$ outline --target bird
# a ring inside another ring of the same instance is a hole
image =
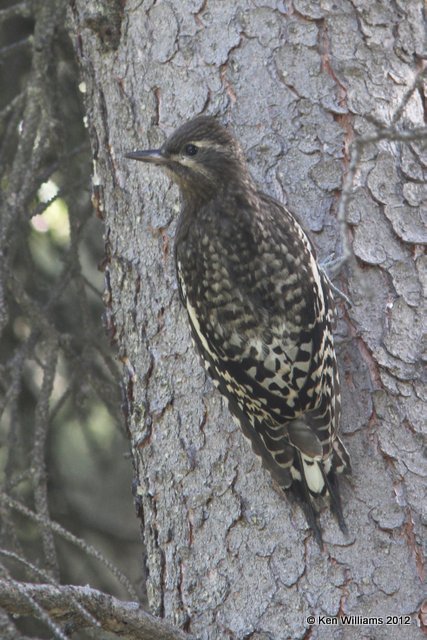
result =
[[[260,190],[251,175],[242,148],[234,135],[213,116],[200,115],[184,123],[171,134],[160,148],[128,152],[124,157],[160,166],[179,187],[181,203],[174,244],[174,254],[180,299],[186,310],[193,340],[209,375],[228,403],[229,410],[276,483],[284,491],[290,490],[302,507],[309,527],[319,545],[323,545],[319,514],[324,503],[328,503],[343,533],[347,533],[337,475],[351,473],[349,454],[339,436],[341,406],[339,377],[332,330],[335,314],[331,282],[317,261],[315,248],[297,217],[276,199]]]

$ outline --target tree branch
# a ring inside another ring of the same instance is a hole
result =
[[[379,123],[374,123],[377,131],[370,135],[356,137],[350,145],[350,160],[348,168],[343,184],[337,215],[342,243],[342,255],[335,260],[331,260],[325,267],[331,278],[335,276],[352,255],[347,232],[347,211],[352,194],[355,175],[359,165],[361,154],[365,146],[385,140],[407,143],[427,139],[427,127],[420,127],[410,130],[398,130],[396,126],[411,96],[420,84],[427,71],[427,67],[425,65],[418,73],[409,89],[404,96],[392,117],[391,126],[384,127]]]
[[[33,512],[29,509],[3,492],[0,492],[0,502],[20,513],[39,523],[45,528],[47,528],[90,555],[94,557],[106,566],[123,586],[126,588],[131,597],[137,601],[138,597],[132,585],[126,576],[119,571],[116,567],[95,548],[91,545],[85,542],[62,527],[57,523],[51,520]]]
[[[29,600],[34,602],[47,613],[49,617],[57,622],[71,624],[74,630],[91,626],[88,620],[77,607],[76,602],[93,615],[98,621],[101,629],[132,640],[195,640],[194,636],[185,633],[141,609],[138,603],[121,601],[109,595],[89,587],[73,586],[59,586],[48,584],[19,583],[15,581],[1,579],[0,584],[0,604],[9,614],[34,615],[34,607],[30,606]]]

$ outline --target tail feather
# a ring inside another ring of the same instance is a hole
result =
[[[294,459],[294,465],[291,471],[294,481],[291,486],[292,491],[300,503],[305,515],[308,524],[311,529],[320,548],[323,547],[322,535],[318,519],[318,513],[314,505],[313,500],[304,471],[304,465],[301,453],[295,448],[296,455],[296,459]]]
[[[319,524],[319,512],[317,507],[319,499],[327,498],[332,512],[336,518],[342,533],[347,534],[348,530],[344,519],[338,481],[337,474],[350,471],[349,456],[343,444],[337,439],[333,447],[333,453],[330,459],[326,462],[317,459],[309,458],[296,448],[293,464],[291,470],[293,481],[291,489],[303,508],[308,524],[313,531],[316,540],[321,548],[323,545],[321,530]]]
[[[325,485],[326,485],[330,498],[331,504],[331,509],[337,520],[341,530],[345,535],[349,532],[343,516],[341,498],[339,490],[339,486],[337,476],[334,470],[330,470],[329,474],[324,474]]]

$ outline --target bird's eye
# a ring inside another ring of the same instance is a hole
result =
[[[197,154],[198,150],[198,148],[193,144],[187,144],[185,147],[184,151],[187,156],[193,156]]]

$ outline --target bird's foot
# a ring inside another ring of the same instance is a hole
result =
[[[352,306],[352,303],[350,299],[342,290],[337,287],[330,281],[329,280],[329,285],[334,294],[338,297],[345,301],[349,308],[353,307]]]
[[[347,260],[343,255],[335,259],[335,253],[331,253],[323,262],[319,263],[322,270],[326,276],[328,280],[329,285],[334,294],[338,297],[345,301],[347,305],[351,308],[352,306],[351,300],[349,298],[345,293],[332,283],[331,278],[335,277],[339,272],[341,268]]]
[[[342,255],[336,258],[335,251],[325,258],[327,259],[320,263],[322,270],[326,272],[330,278],[336,277],[340,271],[343,265],[347,262],[348,258]]]

